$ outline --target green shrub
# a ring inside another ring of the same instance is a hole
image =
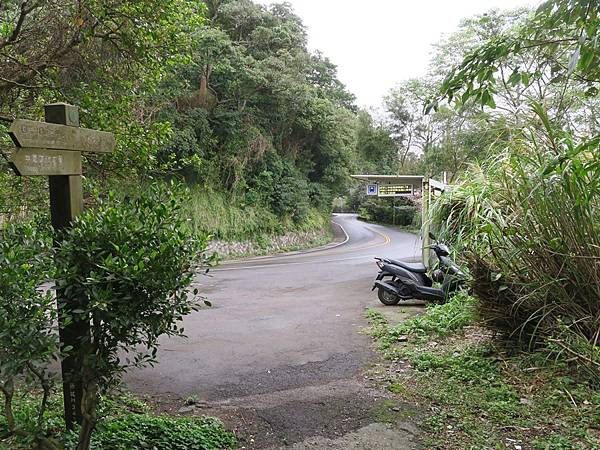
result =
[[[90,446],[91,450],[119,450],[142,449],[173,450],[185,449],[196,450],[218,450],[235,448],[235,436],[224,428],[223,423],[216,418],[210,417],[197,417],[153,415],[149,406],[141,400],[128,394],[102,396],[98,410],[99,421]],[[17,391],[14,408],[15,416],[21,425],[21,432],[7,439],[1,437],[6,432],[6,423],[0,415],[0,450],[29,450],[37,447],[32,437],[37,432],[36,417],[39,406],[39,399],[35,392]],[[44,417],[47,439],[45,449],[58,448],[66,450],[76,449],[78,437],[75,432],[65,432],[64,426],[62,397],[56,393],[49,397],[47,412]]]
[[[43,292],[39,287],[50,278],[52,261],[50,233],[45,230],[40,231],[33,223],[23,223],[18,225],[14,224],[0,230],[0,391],[4,397],[4,426],[0,427],[0,434],[12,434],[23,426],[23,419],[36,420],[37,433],[43,433],[43,419],[51,389],[51,373],[47,367],[50,360],[58,355],[58,342],[56,330],[56,316],[53,299],[50,291]],[[23,418],[13,412],[12,403],[17,385],[44,391],[40,399],[30,417]]]
[[[483,168],[472,172],[461,184],[439,199],[434,208],[434,220],[444,229],[446,238],[453,242],[466,261],[474,278],[473,289],[480,301],[480,312],[487,324],[532,348],[542,345],[556,354],[563,354],[569,359],[574,359],[600,382],[600,240],[600,157],[598,151],[600,137],[576,145],[570,135],[547,129],[534,140],[529,139],[515,140],[510,148]],[[554,147],[549,152],[537,142],[551,142]],[[536,112],[546,121],[542,111],[537,107]]]
[[[412,204],[408,199],[397,199],[396,202],[401,203],[399,206],[394,206],[392,199],[368,199],[359,208],[359,216],[365,220],[375,222],[404,226],[408,226],[412,225],[417,214],[417,207]]]
[[[95,408],[99,393],[110,387],[130,365],[142,365],[155,362],[159,336],[164,335],[180,335],[184,332],[180,322],[185,315],[197,308],[196,291],[192,293],[189,288],[196,273],[196,268],[204,263],[203,253],[207,240],[207,235],[191,235],[182,212],[183,199],[180,190],[174,191],[154,187],[138,196],[119,203],[110,198],[76,218],[72,228],[66,230],[59,236],[59,246],[55,254],[57,269],[57,289],[64,294],[58,298],[78,307],[69,309],[61,301],[62,320],[89,323],[89,328],[70,352],[81,364],[80,381],[84,387],[83,414],[79,448],[85,449],[96,420]],[[131,354],[131,359],[123,357],[123,353]]]
[[[283,217],[288,216],[292,218],[295,223],[300,223],[306,218],[310,205],[310,198],[308,184],[305,180],[291,176],[284,176],[278,180],[278,184],[273,191],[271,198],[271,205],[274,211],[278,216]]]
[[[144,448],[166,450],[219,450],[235,448],[236,441],[234,435],[226,431],[219,420],[211,417],[183,417],[153,416],[145,414],[130,414],[119,417],[112,418],[101,423],[93,440],[91,449],[127,450]]]

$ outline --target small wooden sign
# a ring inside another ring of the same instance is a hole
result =
[[[112,152],[116,144],[114,136],[112,133],[58,124],[21,119],[17,119],[12,122],[9,132],[15,144],[21,147],[52,149],[107,153]]]
[[[18,175],[23,176],[74,175],[82,175],[81,153],[72,151],[37,148],[18,148],[9,156],[9,161]]]

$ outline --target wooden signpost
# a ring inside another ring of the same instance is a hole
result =
[[[17,148],[10,157],[9,161],[17,175],[24,176],[29,176],[46,175],[50,176],[57,175],[81,175],[82,171],[81,162],[81,153],[72,151],[42,149],[30,148]]]
[[[59,230],[70,226],[73,219],[82,212],[83,208],[81,152],[112,152],[116,144],[113,133],[79,128],[79,112],[76,106],[60,103],[45,105],[45,122],[17,119],[10,125],[9,134],[17,147],[9,158],[9,162],[18,176],[49,176],[51,219],[54,229]],[[80,380],[80,363],[76,356],[67,356],[61,362],[63,385],[65,420],[68,429],[72,429],[75,423],[81,423],[82,418],[81,409],[82,387]],[[67,324],[60,320],[59,325],[59,333],[61,348],[70,347],[77,348],[82,339],[89,333],[89,323],[85,321],[73,321]],[[69,298],[63,290],[57,289],[57,303],[59,310],[59,317],[63,318],[71,311],[78,308],[79,299]]]
[[[19,119],[12,122],[9,132],[15,143],[21,147],[28,147],[80,151],[89,151],[105,153],[111,152],[116,145],[113,133],[80,128],[73,124],[74,115],[69,119],[69,123],[62,123],[67,121],[67,116],[61,122],[51,123]],[[45,107],[55,109],[59,106],[63,106],[73,112],[73,105],[56,104]],[[58,114],[50,114],[51,119],[61,120]]]

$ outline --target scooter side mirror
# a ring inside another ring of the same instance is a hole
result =
[[[433,240],[437,241],[437,239],[435,235],[433,233],[429,232],[429,238]]]

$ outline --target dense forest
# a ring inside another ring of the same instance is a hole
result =
[[[112,189],[125,195],[140,184],[175,178],[182,181],[193,193],[189,211],[195,227],[223,239],[241,239],[293,229],[323,227],[334,196],[345,195],[351,185],[350,172],[420,174],[438,176],[447,171],[451,182],[470,162],[485,159],[492,144],[509,137],[510,114],[494,114],[477,104],[457,109],[444,105],[425,115],[424,107],[453,65],[479,44],[526,19],[529,11],[493,12],[463,21],[459,30],[443,39],[435,48],[428,76],[403,82],[390,91],[379,111],[358,110],[353,96],[337,78],[335,65],[325,55],[307,50],[306,28],[288,5],[260,6],[249,0],[196,1],[166,1],[161,9],[154,8],[153,2],[3,2],[2,12],[6,25],[3,32],[0,89],[0,114],[7,124],[13,117],[41,119],[43,104],[60,101],[80,106],[82,126],[115,132],[118,145],[114,154],[99,156],[88,154],[84,164],[87,198]],[[2,190],[0,212],[7,218],[29,211],[47,209],[44,180],[14,178],[6,162],[1,160],[0,183]],[[519,107],[513,103],[507,105],[508,110]]]
[[[193,2],[177,0],[155,9],[153,2],[3,2],[1,15],[7,19],[1,43],[0,113],[7,121],[14,117],[40,119],[43,104],[62,101],[80,106],[82,126],[113,131],[119,144],[114,154],[97,158],[89,155],[85,164],[88,193],[109,189],[128,190],[152,180],[178,178],[194,190],[196,206],[208,209],[198,215],[210,216],[215,204],[241,210],[240,217],[254,217],[258,229],[229,226],[199,216],[198,227],[222,238],[241,238],[261,231],[276,232],[287,226],[301,225],[330,209],[331,195],[343,193],[348,185],[348,175],[370,157],[375,165],[379,155],[357,151],[356,137],[358,121],[354,98],[337,78],[335,65],[321,54],[307,51],[305,26],[287,5],[260,6],[248,0]],[[4,162],[1,173],[2,195],[0,210],[6,215],[43,205],[43,181],[16,180]],[[367,133],[374,132],[369,117],[363,111],[360,122]]]

